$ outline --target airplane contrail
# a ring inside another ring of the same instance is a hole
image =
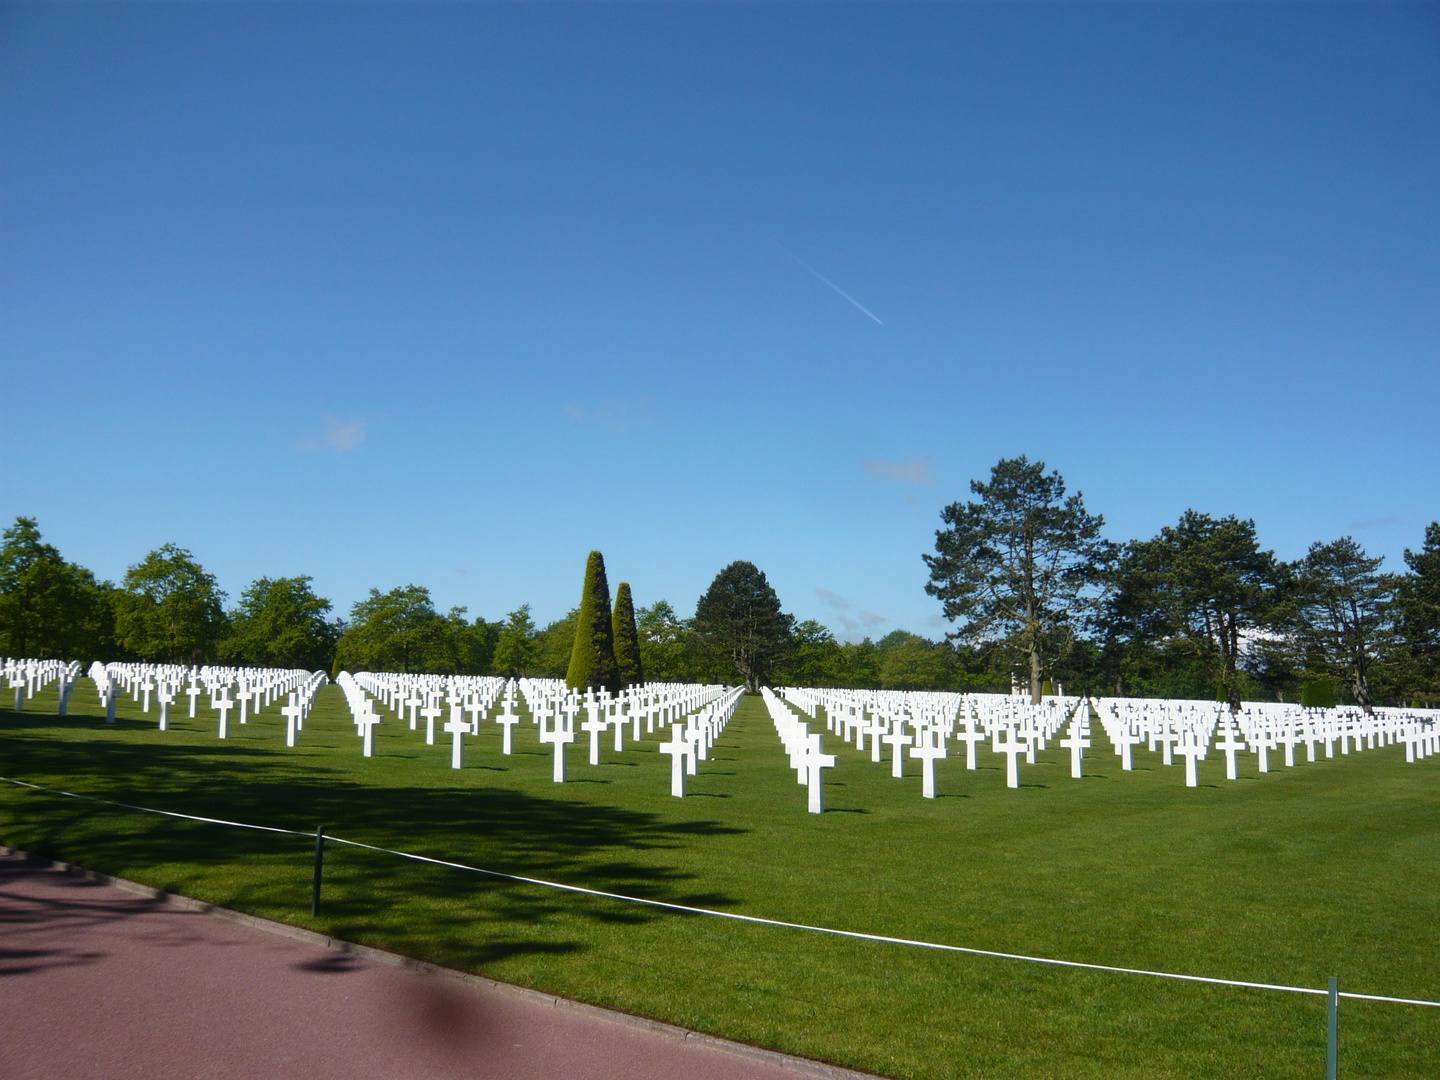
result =
[[[842,289],[777,241],[772,241],[776,247],[788,256],[878,324],[883,325],[881,320]]]

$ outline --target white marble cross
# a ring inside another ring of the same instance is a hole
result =
[[[374,713],[367,713],[355,719],[356,725],[362,729],[363,743],[363,756],[367,758],[372,757],[374,753],[374,728],[380,723],[382,718]]]
[[[566,779],[566,769],[565,746],[577,740],[573,729],[568,728],[558,723],[558,719],[554,729],[548,731],[542,730],[540,734],[540,741],[554,743],[554,758],[552,780],[557,783],[563,783]]]
[[[463,769],[464,750],[463,735],[470,733],[470,723],[463,718],[463,711],[457,708],[452,711],[452,716],[443,729],[452,734],[452,769]]]
[[[685,791],[686,760],[692,753],[692,745],[689,739],[684,737],[682,730],[677,724],[670,727],[671,741],[659,745],[659,752],[671,756],[671,794],[675,797],[684,797]]]
[[[281,714],[286,717],[287,724],[286,747],[294,747],[296,743],[296,734],[299,722],[303,714],[303,708],[297,703],[297,693],[291,692],[288,697],[287,705],[281,708]]]
[[[599,734],[607,729],[608,725],[600,716],[598,707],[591,707],[586,721],[579,726],[589,735],[589,762],[592,766],[600,764],[600,755]]]
[[[943,736],[938,728],[921,728],[922,743],[909,751],[911,758],[922,760],[922,794],[924,798],[935,799],[935,760],[947,758],[948,753]]]
[[[1175,751],[1186,758],[1186,787],[1198,787],[1198,781],[1196,764],[1197,760],[1205,755],[1206,747],[1194,739],[1190,732],[1182,732],[1182,739]]]
[[[1142,741],[1141,737],[1133,733],[1127,725],[1113,734],[1112,740],[1121,759],[1121,766],[1123,771],[1133,771],[1132,758],[1132,747]]]
[[[1018,755],[1025,752],[1027,745],[1026,741],[1016,739],[1012,728],[1005,726],[1004,731],[1007,741],[1001,742],[997,739],[991,744],[996,753],[1003,753],[1007,755],[1007,787],[1018,788]]]
[[[837,761],[836,755],[823,754],[823,736],[817,732],[807,736],[806,742],[801,754],[802,769],[806,777],[808,788],[808,812],[813,813],[823,813],[823,769],[834,767]]]
[[[892,732],[881,737],[883,742],[892,746],[892,777],[901,778],[904,774],[904,761],[902,748],[913,744],[913,737],[904,732],[904,721],[900,719],[895,719]]]
[[[215,707],[220,714],[218,738],[223,739],[227,738],[228,732],[228,713],[234,707],[235,703],[229,699],[227,694],[222,690],[222,695],[217,701]]]
[[[976,752],[976,744],[986,739],[985,733],[977,731],[972,720],[966,719],[964,723],[964,730],[956,733],[955,739],[966,743],[966,769],[973,771],[977,769]]]
[[[426,745],[433,745],[435,741],[435,722],[443,711],[439,706],[439,699],[437,695],[435,698],[428,699],[425,707],[418,711],[426,720]]]
[[[871,759],[873,763],[883,763],[883,749],[882,738],[888,731],[888,727],[880,721],[878,716],[872,715],[869,721],[858,721],[865,736],[870,738]]]
[[[495,718],[495,723],[503,726],[503,734],[502,753],[507,756],[512,754],[513,735],[512,728],[521,722],[521,718],[506,709],[506,713]]]
[[[175,698],[175,692],[168,683],[161,683],[157,688],[157,699],[160,711],[158,730],[164,731],[168,729],[168,708]]]
[[[464,705],[464,710],[470,713],[471,717],[470,724],[470,734],[477,736],[480,732],[480,724],[485,715],[486,707],[483,701],[477,698],[469,701]]]
[[[1216,742],[1215,747],[1225,753],[1227,760],[1227,780],[1237,780],[1236,763],[1236,752],[1246,750],[1246,742],[1235,739],[1235,732],[1230,722],[1227,720],[1223,730],[1224,740]]]
[[[1061,746],[1071,750],[1071,778],[1082,778],[1082,762],[1083,750],[1089,748],[1091,744],[1090,740],[1083,738],[1078,719],[1071,724],[1070,736],[1059,741]]]

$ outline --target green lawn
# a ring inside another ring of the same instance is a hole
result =
[[[1403,748],[1376,750],[1259,776],[1247,754],[1239,782],[1225,782],[1223,756],[1201,762],[1201,788],[1185,789],[1182,769],[1138,750],[1135,772],[1122,773],[1097,724],[1085,781],[1070,780],[1068,752],[1054,748],[1022,771],[1019,791],[1004,787],[1004,758],[981,746],[979,771],[965,771],[963,746],[938,768],[939,799],[922,800],[916,767],[904,781],[827,735],[840,764],[826,776],[827,814],[812,817],[759,698],[746,698],[683,801],[669,797],[669,759],[656,753],[657,736],[590,768],[584,738],[569,749],[571,783],[550,782],[551,754],[528,723],[516,730],[516,755],[503,758],[495,726],[470,743],[464,772],[450,770],[448,736],[433,747],[393,720],[378,728],[376,758],[364,759],[338,689],[326,688],[296,750],[286,750],[276,708],[219,742],[211,712],[162,732],[127,699],[107,726],[88,680],[79,682],[68,718],[56,718],[53,692],[34,699],[20,715],[0,708],[0,775],[94,795],[201,815],[313,830],[551,880],[798,922],[1089,962],[1320,987],[1335,973],[1345,990],[1440,1000],[1440,757],[1406,766]],[[901,1077],[1323,1077],[1325,999],[1066,969],[858,941],[664,911],[498,881],[331,845],[321,918],[309,918],[312,841],[121,812],[0,784],[0,841],[188,895],[458,968],[798,1054]],[[1440,1010],[1344,1001],[1341,1008],[1342,1077],[1440,1077]]]

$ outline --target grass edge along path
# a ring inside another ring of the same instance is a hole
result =
[[[710,1008],[706,1008],[703,1001],[698,1008],[691,988],[689,1001],[680,1001],[642,992],[637,992],[634,985],[626,986],[625,971],[606,972],[606,978],[601,981],[573,981],[564,977],[564,965],[550,966],[549,971],[515,971],[520,978],[506,979],[525,985],[546,985],[546,992],[563,992],[568,996],[576,996],[600,1004],[646,1015],[656,1015],[668,1022],[679,1022],[686,1027],[715,1032],[724,1037],[739,1038],[750,1043],[760,1043],[778,1048],[781,1053],[799,1054],[806,1057],[823,1057],[833,1061],[839,1059],[845,1064],[874,1071],[889,1071],[916,1076],[1052,1076],[1091,1076],[1098,1073],[1107,1076],[1127,1076],[1131,1074],[1151,1076],[1194,1076],[1198,1074],[1210,1074],[1230,1076],[1234,1074],[1245,1074],[1247,1070],[1242,1066],[1236,1071],[1236,1050],[1247,1043],[1245,1025],[1236,1023],[1236,1014],[1242,1014],[1246,1009],[1236,1009],[1233,1002],[1227,1005],[1222,999],[1211,999],[1208,993],[1203,1001],[1181,1002],[1181,1009],[1201,1005],[1190,1014],[1207,1027],[1213,1024],[1231,1028],[1231,1034],[1239,1036],[1227,1040],[1229,1053],[1215,1053],[1219,1047],[1193,1047],[1188,1049],[1182,1045],[1171,1045],[1175,1040],[1163,1040],[1157,1045],[1146,1047],[1141,1040],[1137,1048],[1150,1059],[1148,1066],[1127,1056],[1125,1052],[1126,1031],[1135,1030],[1135,1025],[1118,1024],[1106,1024],[1106,1013],[1104,998],[1110,998],[1109,1005],[1117,1005],[1122,1013],[1134,1009],[1139,1012],[1152,1011],[1150,1017],[1140,1017],[1140,1021],[1153,1023],[1153,1012],[1156,1006],[1164,1008],[1169,994],[1103,994],[1099,1002],[1093,1000],[1085,1003],[1090,1008],[1079,1008],[1082,1022],[1079,1026],[1069,1025],[1075,1036],[1071,1042],[1075,1053],[1057,1053],[1057,1048],[1049,1043],[1042,1048],[1043,1052],[1027,1061],[1024,1053],[1017,1053],[1012,1042],[1005,1037],[1004,1024],[998,1025],[1001,1030],[998,1040],[985,1041],[967,1037],[957,1048],[954,1040],[943,1037],[945,1031],[936,1031],[933,1038],[916,1038],[913,1031],[908,1038],[905,1031],[898,1028],[890,1033],[916,1042],[910,1054],[889,1055],[873,1029],[860,1033],[869,1037],[868,1045],[857,1045],[857,1040],[844,1038],[836,1034],[832,1024],[828,1035],[824,1024],[815,1024],[816,1017],[824,1017],[826,1011],[839,1015],[842,1021],[857,1003],[863,1005],[864,1001],[848,1001],[848,996],[853,996],[857,985],[841,985],[844,979],[836,979],[836,975],[843,975],[854,984],[857,971],[855,960],[860,959],[860,984],[864,984],[866,975],[883,981],[888,976],[893,976],[892,982],[898,986],[903,997],[902,1008],[915,1012],[937,1012],[941,1015],[957,1015],[951,1008],[929,1009],[924,1008],[923,999],[927,990],[936,992],[936,996],[945,996],[939,992],[944,991],[948,994],[955,992],[955,975],[961,975],[968,991],[993,991],[995,1000],[990,1006],[999,1014],[995,1019],[1003,1021],[1008,1017],[1017,1017],[1024,1021],[1026,1010],[1036,1003],[1027,1000],[1027,996],[1044,995],[1056,988],[1053,979],[1013,978],[985,969],[978,971],[969,968],[964,972],[942,972],[946,977],[943,986],[935,983],[935,971],[922,971],[924,966],[885,953],[861,952],[858,956],[852,951],[839,966],[845,971],[838,971],[834,964],[821,966],[819,982],[831,981],[831,986],[820,986],[819,994],[806,1001],[808,986],[793,985],[806,979],[792,978],[778,978],[779,993],[794,999],[788,1002],[776,1002],[773,998],[777,986],[762,986],[758,985],[738,986],[733,984],[759,984],[766,981],[756,977],[756,971],[746,971],[765,965],[769,958],[766,953],[776,957],[794,946],[750,937],[741,942],[730,935],[729,942],[721,942],[721,952],[736,953],[734,946],[740,945],[756,953],[756,958],[749,963],[742,963],[737,969],[733,962],[731,971],[714,973],[718,985],[725,986],[727,977],[734,979],[729,989],[736,998],[744,998],[748,990],[750,998],[757,998],[780,1015],[769,1019],[747,1015],[746,1009],[726,1008],[726,994],[720,992],[718,999],[711,995]],[[1257,1066],[1263,1064],[1263,1073],[1270,1077],[1274,1074],[1295,1074],[1299,1076],[1316,1076],[1314,1062],[1323,1057],[1323,1009],[1301,1009],[1297,1015],[1292,1009],[1278,1009],[1283,1014],[1295,1014],[1298,1021],[1301,1013],[1305,1020],[1293,1034],[1302,1034],[1306,1044],[1305,1053],[1299,1053],[1291,1060],[1283,1055],[1277,1058],[1271,1053],[1263,1053],[1263,1057],[1257,1059]],[[454,947],[459,944],[453,940],[445,940],[446,934],[426,936],[422,934],[405,944],[410,947],[398,950],[416,955],[427,953],[422,959],[431,959],[447,965],[470,969],[485,969],[485,975],[505,979],[505,971],[489,971],[494,964],[494,958],[474,958],[482,960],[478,964],[467,956],[467,949]],[[1405,1063],[1408,1053],[1403,1053],[1400,1060],[1392,1060],[1385,1064],[1384,1057],[1370,1064],[1380,1064],[1381,1068],[1367,1068],[1367,1074],[1401,1076],[1434,1073],[1428,1066],[1428,1057],[1421,1054],[1427,1064],[1414,1060]],[[368,940],[374,937],[396,937],[391,933],[386,933],[386,928],[365,920],[356,924],[357,935],[367,943],[372,943],[379,948],[396,948],[383,940]],[[959,1021],[974,1021],[984,1017],[984,1009],[976,1010],[975,994],[962,994],[962,999],[968,996],[969,1001],[955,1002],[963,1006],[959,1010]],[[680,936],[680,941],[701,945],[706,932],[688,926]],[[241,750],[239,746],[216,746],[212,739],[204,746],[207,758],[217,748],[223,753]],[[1175,1071],[1167,1070],[1161,1061],[1152,1060],[1158,1054],[1175,1053]],[[153,723],[146,727],[136,726],[132,733],[144,740],[154,740]],[[298,919],[293,906],[289,906],[283,915],[285,922],[305,924],[303,918]],[[766,749],[763,743],[760,749],[779,760],[778,765],[783,767],[783,759],[780,759],[779,747],[776,743]],[[454,782],[455,777],[446,772],[433,773],[433,782],[444,783]],[[708,964],[701,961],[697,971],[687,972],[692,982],[697,975],[703,976],[708,970]],[[625,921],[626,917],[623,912],[602,917],[602,923],[609,919]],[[801,946],[799,952],[825,953],[827,949]],[[784,792],[786,805],[792,805],[794,790],[793,786]],[[84,737],[105,737],[119,732],[105,732],[101,729],[96,736],[94,729]],[[792,975],[798,975],[791,957],[791,963],[779,962],[780,969],[791,968]],[[1054,1013],[1054,1001],[1049,1005],[1041,1004],[1037,1011]],[[204,887],[213,874],[202,874],[196,882]],[[894,992],[894,987],[881,986],[879,998],[887,998],[887,991]],[[826,920],[830,924],[855,924],[855,919],[842,920]],[[1047,1023],[1052,1028],[1065,1028],[1066,1023],[1054,1024],[1055,1017],[1049,1017]],[[851,829],[858,828],[865,818],[851,818]],[[1107,1049],[1105,1045],[1112,1038],[1120,1038],[1120,1044]],[[612,951],[611,959],[615,961],[617,967],[630,958],[616,958]],[[340,883],[340,907],[344,906],[344,884]],[[682,1015],[676,1018],[673,1011],[678,1008],[681,1012],[690,1011],[693,1015]],[[963,804],[950,805],[950,812],[959,812]],[[876,1057],[893,1059],[893,1066],[887,1066],[886,1061],[877,1061]],[[774,900],[784,897],[773,896],[762,907],[771,907]],[[642,943],[636,943],[636,951],[643,953],[647,950]],[[736,1034],[737,1020],[741,1028],[750,1028],[742,1034]],[[972,1023],[965,1035],[974,1035],[976,1026]],[[66,723],[50,717],[49,723],[53,725]],[[694,923],[692,919],[677,919],[680,924]],[[657,979],[657,972],[646,972],[649,979]],[[246,907],[246,896],[240,896],[240,907]],[[900,782],[894,782],[886,777],[887,783],[892,783],[896,792]],[[1100,991],[1102,986],[1091,985],[1088,991]],[[816,821],[810,821],[800,828],[814,827]],[[583,786],[576,786],[573,791],[580,792],[587,791]],[[556,983],[570,982],[572,989]],[[563,949],[553,955],[564,957]],[[774,1008],[787,1003],[791,1008]],[[461,963],[450,962],[457,955]],[[1276,1009],[1260,1009],[1264,1012],[1276,1012]],[[1108,1036],[1103,1029],[1107,1027],[1112,1028]],[[754,1038],[752,1033],[757,1031],[762,1037]],[[1064,994],[1062,998],[1074,998],[1072,994]],[[85,777],[94,783],[95,775]],[[676,803],[688,804],[690,798]],[[844,815],[840,814],[836,817],[844,822]],[[248,903],[254,903],[259,897],[253,897]],[[920,991],[920,1000],[916,1000],[916,991]],[[378,873],[387,874],[391,872],[381,869]],[[984,1025],[981,1025],[981,1035],[985,1034]],[[1360,1057],[1363,1062],[1367,1054],[1362,1053]],[[600,793],[606,789],[590,789]],[[163,874],[167,868],[157,867]],[[670,939],[668,946],[674,945],[674,939]],[[1104,759],[1096,758],[1097,766]],[[789,772],[781,768],[782,776]],[[211,885],[203,891],[213,891]],[[896,877],[904,877],[897,870]],[[845,1029],[845,1024],[840,1024],[841,1031]],[[1365,1040],[1359,1040],[1363,1049]],[[1201,1054],[1195,1054],[1194,1050],[1201,1050]],[[719,771],[722,766],[712,766]],[[265,917],[275,917],[269,912]],[[720,912],[728,916],[734,913]],[[800,1008],[792,1008],[798,1002]],[[715,953],[710,949],[712,960]],[[919,808],[927,811],[934,808]],[[1346,1057],[1342,1049],[1342,1060]],[[469,950],[473,957],[475,950]],[[773,740],[773,732],[768,735]],[[731,779],[732,785],[738,781]],[[842,804],[842,799],[834,805]],[[47,854],[57,854],[51,850]],[[126,874],[132,878],[136,874]],[[1227,994],[1237,994],[1233,990]],[[1112,1022],[1116,1017],[1108,1017]],[[1202,1068],[1194,1068],[1200,1063]],[[729,1005],[737,1004],[730,1000]],[[3,717],[8,720],[13,717]],[[758,735],[763,738],[763,732]]]

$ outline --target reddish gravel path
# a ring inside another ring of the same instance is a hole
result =
[[[711,1046],[447,977],[384,965],[91,881],[11,855],[0,855],[0,1078],[124,1080],[131,1077],[238,1078],[294,1077],[392,1080],[484,1077],[636,1080],[681,1077],[691,1080],[797,1080],[798,1072]]]

